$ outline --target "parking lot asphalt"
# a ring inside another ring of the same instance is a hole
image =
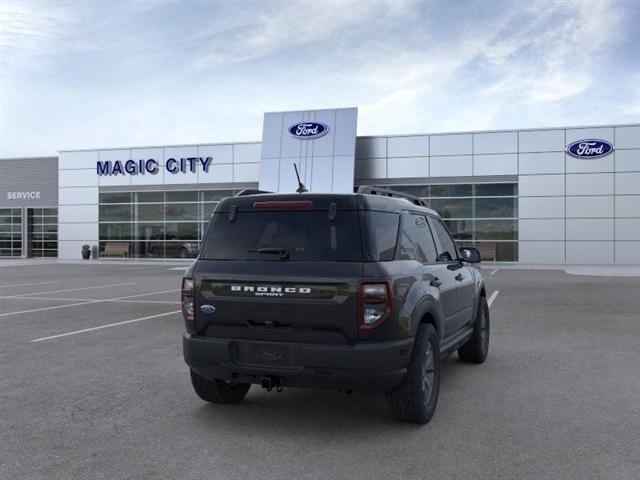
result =
[[[178,300],[181,272],[164,265],[50,265],[0,267],[0,479],[340,479],[344,478],[387,479],[464,478],[485,479],[640,479],[640,277],[572,276],[558,270],[483,270],[490,294],[499,291],[491,307],[492,333],[489,358],[484,365],[462,364],[455,354],[444,363],[439,404],[434,418],[426,427],[397,423],[386,409],[383,397],[296,389],[267,392],[254,385],[243,403],[230,406],[205,404],[193,393],[181,348],[182,322]]]

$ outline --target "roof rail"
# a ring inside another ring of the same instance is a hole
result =
[[[274,192],[265,191],[257,189],[244,189],[233,195],[237,197],[242,196],[243,196],[259,194],[273,193]]]
[[[427,203],[418,197],[408,194],[401,192],[396,191],[385,188],[362,185],[364,186],[359,186],[356,193],[361,194],[366,194],[384,196],[398,198],[402,198],[407,200],[416,205],[425,207],[429,207]]]

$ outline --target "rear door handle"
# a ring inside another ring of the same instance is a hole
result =
[[[442,283],[439,279],[438,277],[434,277],[430,282],[429,285],[435,287],[439,287]]]
[[[459,274],[455,276],[455,280],[458,281],[462,281],[465,277],[461,274],[459,272]]]

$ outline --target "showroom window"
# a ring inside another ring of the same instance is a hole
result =
[[[388,188],[420,197],[440,214],[456,242],[461,245],[472,245],[485,244],[490,247],[495,247],[497,261],[518,261],[518,183],[479,183],[474,184],[412,185],[389,185]]]
[[[200,243],[211,216],[220,199],[235,195],[235,190],[189,190],[185,191],[106,192],[99,194],[99,249],[103,255],[108,244],[128,244],[128,256],[135,257],[191,258],[196,256],[200,248]]]
[[[22,210],[19,208],[10,209],[4,208],[0,210],[0,257],[18,257],[22,255]]]
[[[58,253],[58,208],[29,208],[27,213],[28,217],[29,257],[57,257]]]

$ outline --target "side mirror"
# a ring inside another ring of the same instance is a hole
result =
[[[480,253],[477,248],[473,247],[462,247],[461,250],[461,256],[463,261],[469,263],[481,263],[481,257]]]

